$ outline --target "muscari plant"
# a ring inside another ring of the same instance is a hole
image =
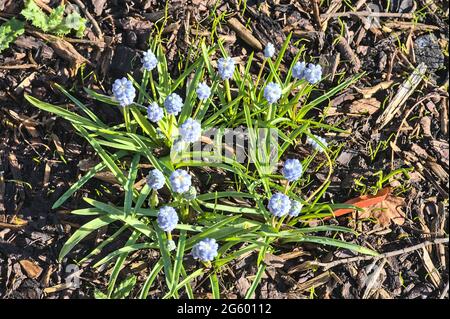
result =
[[[320,131],[345,132],[309,117],[313,110],[356,81],[358,77],[351,78],[313,99],[311,95],[322,78],[321,66],[299,61],[304,50],[300,48],[286,74],[279,69],[290,40],[290,35],[277,53],[272,43],[266,46],[260,71],[256,79],[249,73],[255,59],[252,52],[241,69],[220,43],[208,48],[203,41],[195,58],[186,62],[178,77],[172,79],[160,39],[156,37],[142,57],[142,80],[138,83],[131,75],[113,82],[112,93],[103,94],[84,88],[90,98],[123,114],[123,123],[109,127],[87,106],[61,86],[54,84],[76,107],[72,112],[64,105],[51,105],[26,94],[26,99],[36,107],[60,116],[71,122],[76,131],[88,141],[102,160],[56,201],[52,209],[58,208],[98,172],[107,169],[113,174],[124,190],[123,204],[115,205],[87,197],[83,198],[91,207],[72,211],[74,215],[92,216],[91,220],[73,233],[60,251],[59,260],[63,260],[78,243],[99,228],[113,224],[122,226],[77,263],[81,265],[94,260],[93,268],[114,263],[106,292],[97,292],[96,297],[119,298],[126,285],[129,292],[137,282],[133,276],[116,283],[130,253],[148,249],[160,250],[160,259],[153,264],[147,278],[139,290],[138,298],[146,298],[158,275],[164,275],[166,288],[160,298],[196,297],[192,281],[201,277],[208,280],[214,298],[221,297],[221,270],[234,260],[252,253],[256,254],[257,271],[245,298],[252,297],[261,281],[266,266],[264,260],[267,253],[277,253],[281,244],[309,242],[348,249],[361,253],[376,255],[371,249],[333,238],[339,232],[357,235],[352,229],[321,223],[321,218],[331,216],[334,209],[352,207],[344,204],[324,203],[319,201],[330,183],[334,155],[325,139],[313,134]],[[233,157],[208,153],[198,160],[186,155],[174,162],[169,155],[156,155],[155,149],[181,148],[204,139],[201,133],[211,128],[235,128],[243,126],[249,128],[249,143],[258,144],[258,135],[250,133],[259,128],[276,128],[281,141],[277,146],[278,171],[272,172],[263,161],[273,149],[263,148],[262,154],[249,154],[247,163],[240,163]],[[197,193],[192,172],[203,167],[227,173],[231,179],[216,192]],[[301,158],[290,153],[305,135],[311,147],[309,156]],[[99,255],[104,248],[123,234],[130,234],[124,246],[103,256]],[[328,170],[326,180],[313,190],[313,173],[320,168]],[[199,266],[192,271],[185,266],[185,258],[195,258]],[[134,187],[138,176],[145,176],[145,185],[141,188]],[[308,226],[311,220],[319,221],[318,226]],[[163,189],[170,193],[169,197],[160,195]],[[312,167],[317,160],[322,164]]]

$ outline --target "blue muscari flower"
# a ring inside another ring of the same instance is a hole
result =
[[[291,202],[288,196],[284,194],[280,193],[275,193],[270,199],[268,204],[268,208],[271,214],[275,216],[276,217],[281,217],[287,214],[288,214],[289,211],[291,207]]]
[[[292,75],[294,78],[301,79],[304,77],[304,72],[306,68],[306,63],[304,62],[298,62],[293,66],[292,71]]]
[[[183,106],[183,101],[181,97],[177,94],[173,93],[166,97],[166,98],[164,102],[164,105],[166,109],[169,114],[177,115],[181,110]]]
[[[318,64],[316,65],[312,64],[308,64],[308,66],[305,70],[304,72],[304,76],[307,81],[312,84],[315,84],[321,80],[322,76],[322,67]]]
[[[298,180],[301,176],[303,172],[303,168],[302,165],[298,159],[287,159],[284,164],[282,171],[283,176],[290,182],[292,182]]]
[[[272,104],[276,103],[279,99],[281,97],[282,91],[280,85],[276,83],[272,82],[271,82],[269,83],[268,83],[264,90],[264,96],[269,103]]]
[[[211,88],[204,82],[200,82],[202,83],[199,83],[196,90],[198,98],[201,100],[205,100],[209,98],[211,94]]]
[[[202,240],[198,243],[192,248],[192,254],[195,259],[199,259],[202,261],[206,262],[211,261],[217,256],[218,252],[218,244],[217,244],[215,239],[211,238],[207,238]]]
[[[309,137],[307,139],[307,143],[313,146],[313,148],[320,152],[324,152],[324,150],[316,141]],[[328,145],[327,141],[324,138],[317,136],[314,137],[321,142],[326,148]]]
[[[130,82],[127,78],[123,77],[122,79],[116,79],[112,87],[112,91],[115,98],[119,103],[122,107],[125,107],[132,104],[136,95],[136,92],[134,87],[131,81]]]
[[[191,177],[186,170],[178,169],[171,174],[170,179],[171,185],[174,192],[179,193],[184,193],[188,191],[191,185]]]
[[[295,200],[291,200],[291,207],[288,213],[290,217],[297,217],[300,213],[303,206],[300,202]]]
[[[171,232],[175,228],[177,224],[179,219],[177,213],[173,207],[167,206],[163,206],[165,207],[160,208],[157,216],[157,220],[159,227],[163,230],[167,232]]]
[[[151,71],[157,66],[158,61],[154,53],[149,49],[148,51],[144,52],[143,57],[141,60],[141,61],[143,64],[143,66],[146,70]]]
[[[273,57],[273,56],[275,53],[275,48],[273,44],[269,42],[266,46],[264,50],[264,54],[265,58],[269,58]]]
[[[199,140],[201,136],[201,125],[198,121],[191,119],[193,118],[188,118],[179,128],[179,132],[181,136],[182,140],[188,143],[193,143]]]
[[[218,61],[218,70],[219,74],[223,81],[224,80],[231,79],[233,76],[234,71],[235,67],[235,63],[233,59],[229,57],[225,57],[227,58],[220,58]]]
[[[157,103],[155,102],[153,102],[148,106],[147,111],[147,116],[150,121],[156,123],[160,121],[164,116],[164,113],[163,108],[159,107]]]
[[[148,174],[147,179],[147,183],[149,187],[155,190],[161,189],[164,186],[165,182],[165,178],[163,174],[160,170],[156,169],[154,169]]]

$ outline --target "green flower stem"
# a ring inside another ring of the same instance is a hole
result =
[[[185,222],[188,220],[189,214],[189,202],[188,204],[187,202],[182,204],[181,215],[182,215],[181,217],[184,223]]]
[[[127,106],[123,108],[123,113],[124,119],[126,130],[127,132],[131,132],[131,128],[130,123],[131,122],[130,117],[130,106]]]
[[[228,79],[224,81],[225,87],[227,98],[228,103],[231,103],[232,99],[231,96],[231,92],[229,80]]]
[[[157,191],[156,190],[152,190],[152,192],[150,196],[150,202],[149,200],[150,206],[150,207],[154,209],[155,208],[158,206],[158,202],[159,202],[157,194]]]
[[[169,116],[169,122],[168,133],[168,137],[169,141],[172,141],[172,133],[175,120],[175,115],[171,114]]]
[[[203,102],[202,104],[202,100],[199,100],[198,106],[197,107],[192,117],[193,118],[195,119],[197,115],[197,114],[200,110],[202,106]]]
[[[143,104],[143,103],[145,99],[144,93],[149,81],[151,74],[148,70],[145,69],[143,73],[143,77],[139,92],[138,103],[139,104]]]
[[[275,104],[271,103],[268,106],[268,110],[266,120],[267,123],[269,123],[272,119],[275,112]]]
[[[168,241],[171,241],[172,240],[172,236],[171,232],[167,232],[166,235],[167,233],[167,237]]]
[[[286,215],[282,216],[279,220],[278,223],[275,228],[277,231],[277,233],[280,229],[282,224],[286,217]]]
[[[259,71],[257,79],[255,83],[255,88],[257,88],[259,84],[260,78],[261,80],[262,73],[265,67],[266,61],[268,60],[264,59],[262,64],[261,65],[260,71]]]
[[[150,77],[149,75],[150,79],[150,84],[153,96],[154,101],[157,101],[157,95],[155,87],[155,85],[152,73],[150,72],[149,71]]]
[[[285,186],[284,193],[286,195],[287,195],[289,190],[289,185],[290,187],[289,182],[288,180]]]

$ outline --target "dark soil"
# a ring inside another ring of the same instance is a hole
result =
[[[425,1],[391,1],[390,16],[380,18],[380,24],[367,25],[367,17],[352,14],[344,1],[322,1],[319,18],[314,14],[313,1],[248,1],[245,11],[234,1],[218,1],[217,14],[226,11],[238,19],[263,46],[270,41],[279,49],[289,32],[293,32],[292,43],[298,41],[306,47],[306,59],[315,58],[325,67],[325,74],[330,75],[319,88],[326,90],[336,85],[340,77],[366,72],[358,83],[336,97],[317,114],[325,122],[353,132],[350,136],[325,136],[336,149],[342,147],[333,178],[324,200],[342,202],[359,195],[363,186],[355,186],[355,179],[368,186],[375,186],[379,170],[386,174],[398,168],[414,168],[410,175],[390,184],[404,200],[405,223],[385,226],[367,219],[359,220],[347,215],[328,222],[353,227],[362,233],[360,237],[349,236],[345,239],[384,252],[394,251],[448,235],[449,146],[448,141],[448,2],[432,1],[429,7]],[[100,35],[90,21],[85,42],[72,42],[76,50],[90,62],[75,73],[71,64],[31,27],[8,49],[0,55],[0,298],[92,298],[94,288],[105,291],[109,269],[82,268],[80,289],[63,288],[74,258],[82,256],[119,227],[114,225],[85,240],[61,263],[56,262],[59,251],[71,233],[89,219],[69,215],[71,210],[87,206],[81,198],[87,196],[115,203],[122,201],[121,189],[103,178],[92,179],[59,209],[51,210],[52,205],[92,164],[99,161],[91,147],[77,135],[67,121],[35,109],[24,100],[24,92],[50,103],[61,104],[68,101],[51,87],[52,81],[70,89],[107,123],[120,122],[120,113],[88,100],[81,87],[109,90],[115,78],[138,71],[134,62],[147,46],[148,37],[164,13],[164,3],[152,0],[85,0],[88,10],[99,25]],[[397,298],[439,298],[448,283],[448,244],[433,245],[386,259],[348,263],[327,270],[311,268],[307,261],[327,262],[353,256],[352,252],[309,244],[280,246],[276,255],[266,258],[267,269],[256,298]],[[166,40],[167,59],[171,62],[171,72],[177,74],[179,61],[195,43],[195,33],[210,35],[214,0],[178,0],[168,4],[168,21],[163,33]],[[220,273],[224,298],[242,298],[251,282],[247,277],[255,275],[255,253],[233,263],[229,271]],[[399,108],[392,120],[383,128],[379,120],[403,83],[421,62],[427,66],[426,78]],[[254,48],[224,21],[217,31],[231,55],[243,61]],[[155,251],[132,254],[121,276],[134,272],[143,280],[158,257]],[[0,22],[15,15],[19,20],[23,1],[3,0],[0,4]],[[209,282],[199,279],[197,291],[200,298],[209,298]],[[377,267],[381,267],[370,294],[366,293],[369,277]],[[283,68],[289,65],[297,49],[290,46]],[[124,245],[125,237],[109,246],[105,253]],[[367,11],[366,1],[358,1],[354,11]],[[309,152],[305,143],[292,151],[300,154]],[[163,288],[162,284],[149,295],[157,298]],[[387,140],[376,154],[369,150]],[[385,9],[387,1],[374,1]],[[53,7],[60,1],[43,1]],[[324,179],[319,170],[316,183]],[[263,53],[257,50],[256,54],[260,59]]]

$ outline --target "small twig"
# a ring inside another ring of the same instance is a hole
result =
[[[52,8],[40,0],[34,0],[34,1],[40,8],[49,13],[50,13],[54,10]]]
[[[332,18],[343,17],[355,16],[360,17],[366,17],[371,16],[369,17],[388,18],[404,18],[409,19],[413,18],[413,14],[409,13],[398,13],[382,12],[362,11],[354,12],[350,11],[352,12],[340,12],[329,14],[325,14],[321,15],[322,19]]]
[[[324,263],[313,261],[309,263],[310,265],[322,267],[326,270],[334,267],[340,265],[358,261],[370,260],[374,259],[376,260],[400,255],[414,251],[430,245],[448,243],[449,239],[448,237],[446,238],[438,238],[431,241],[426,241],[422,243],[409,247],[402,249],[389,252],[381,254],[377,256],[359,256],[341,259],[333,261],[334,262]]]
[[[91,22],[94,30],[98,38],[103,42],[104,37],[100,27],[99,26],[97,22],[90,13],[87,9],[85,5],[79,0],[70,0],[72,1],[82,10],[84,14]]]
[[[23,69],[36,68],[40,67],[36,64],[21,64],[19,65],[0,65],[0,69],[10,70],[15,69]]]
[[[449,283],[448,281],[445,287],[440,296],[440,299],[444,299],[447,294],[449,290]]]
[[[317,23],[320,30],[322,30],[322,24],[320,14],[319,5],[319,1],[317,0],[312,0],[313,7],[313,11],[314,17]]]

